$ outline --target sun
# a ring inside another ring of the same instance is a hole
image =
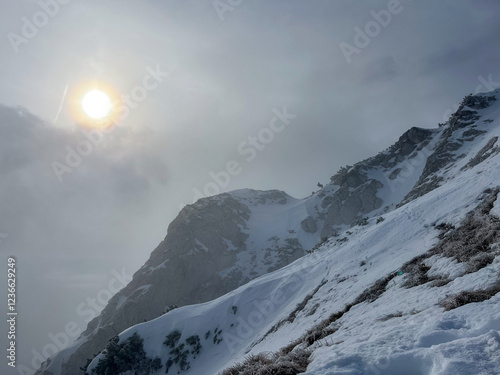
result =
[[[113,85],[103,81],[89,80],[75,84],[71,89],[68,95],[69,106],[72,116],[78,125],[89,128],[96,128],[101,130],[114,128],[119,123],[123,120],[123,101],[122,96]]]
[[[112,103],[111,99],[109,95],[102,91],[97,89],[94,89],[87,92],[84,96],[81,103],[82,108],[86,115],[95,120],[100,120],[106,118],[110,113],[112,109]]]

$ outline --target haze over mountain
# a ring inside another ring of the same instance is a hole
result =
[[[23,0],[3,2],[1,15],[0,100],[0,253],[16,257],[20,268],[18,304],[22,317],[18,327],[17,369],[0,364],[0,374],[18,375],[21,365],[35,371],[44,360],[79,336],[104,308],[112,294],[126,285],[165,236],[169,224],[177,217],[182,207],[213,181],[212,174],[225,169],[229,160],[239,161],[242,172],[219,190],[226,193],[237,189],[280,190],[302,200],[343,166],[362,160],[392,145],[410,127],[432,128],[449,118],[465,94],[490,91],[500,85],[499,1],[411,0],[371,2],[278,0],[155,1],[127,2],[119,0]],[[98,82],[119,96],[132,98],[129,116],[60,181],[50,165],[54,162],[64,163],[69,151],[88,141],[73,110],[84,101],[78,94],[80,86]],[[239,145],[258,135],[283,108],[296,117],[250,162],[238,150]],[[381,32],[359,48],[358,29],[366,34],[366,26]],[[347,58],[341,47],[346,43],[361,50]],[[148,80],[149,71],[161,70],[161,82]],[[7,289],[1,287],[0,300],[7,300]],[[374,13],[384,18],[379,31]],[[145,79],[151,89],[143,98]],[[396,10],[387,21],[388,6]],[[0,331],[9,329],[6,322],[0,322]],[[409,174],[408,166],[401,176]]]
[[[500,212],[498,179],[500,119],[500,90],[484,94],[467,96],[449,120],[433,129],[409,128],[393,146],[332,176],[332,181],[305,199],[295,199],[280,191],[239,190],[207,198],[185,207],[170,225],[164,241],[154,251],[129,284],[109,301],[108,305],[73,345],[57,354],[43,365],[38,374],[77,374],[93,355],[102,351],[89,365],[88,373],[104,374],[111,369],[118,375],[133,371],[156,374],[170,369],[173,373],[215,375],[252,354],[275,352],[273,359],[258,357],[226,374],[241,374],[254,368],[286,368],[294,374],[363,374],[373,372],[383,374],[492,374],[500,362],[499,267]]]

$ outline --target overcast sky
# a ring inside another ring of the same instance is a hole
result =
[[[495,0],[391,1],[302,1],[236,0],[200,1],[46,0],[1,0],[0,31],[0,244],[4,273],[8,254],[17,256],[18,278],[18,363],[30,368],[34,350],[40,353],[52,342],[48,334],[58,335],[70,321],[84,329],[85,318],[76,308],[108,287],[117,272],[132,275],[166,234],[168,224],[177,214],[181,205],[192,202],[195,188],[202,192],[213,180],[210,174],[225,170],[229,161],[237,161],[239,173],[218,190],[227,191],[239,188],[280,189],[298,198],[309,195],[318,182],[326,183],[340,166],[357,162],[388,147],[410,126],[431,128],[444,121],[466,93],[488,91],[500,85],[500,2]],[[117,94],[130,96],[127,113],[113,130],[101,138],[97,136],[89,154],[67,166],[68,152],[87,140],[71,109],[79,87],[97,81],[112,87]],[[62,175],[54,173],[54,161],[68,167]],[[267,142],[253,146],[249,137],[260,136]],[[9,373],[3,358],[0,373]],[[2,287],[2,307],[7,298]]]

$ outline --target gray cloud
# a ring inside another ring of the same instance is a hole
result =
[[[0,159],[0,232],[10,235],[0,245],[2,253],[17,254],[22,272],[20,298],[24,312],[23,361],[31,360],[30,351],[46,344],[48,331],[58,331],[67,321],[78,319],[74,307],[100,289],[113,268],[125,267],[133,274],[165,234],[168,222],[176,216],[179,204],[191,202],[194,187],[200,189],[210,180],[209,172],[222,170],[230,159],[240,161],[244,171],[221,190],[249,187],[259,189],[278,188],[298,197],[307,196],[320,180],[324,183],[342,165],[351,164],[386,148],[411,126],[434,127],[462,96],[474,91],[483,76],[500,82],[498,24],[500,4],[494,1],[402,1],[404,9],[348,64],[339,47],[340,42],[353,43],[354,27],[362,28],[373,18],[370,12],[386,9],[388,2],[315,1],[244,1],[220,20],[210,1],[144,1],[139,4],[128,1],[71,0],[15,54],[7,38],[8,32],[22,33],[22,16],[30,19],[41,8],[37,2],[24,0],[3,4],[0,27],[0,82]],[[122,94],[128,94],[143,80],[147,68],[158,66],[169,76],[139,104],[111,135],[59,183],[50,163],[66,159],[66,146],[76,147],[84,138],[65,104],[56,125],[50,123],[58,111],[66,84],[70,95],[80,82],[104,80]],[[269,124],[274,109],[286,107],[298,117],[249,163],[237,152],[238,145]],[[28,110],[11,109],[20,104]]]
[[[364,73],[363,80],[367,83],[375,83],[381,81],[385,81],[393,79],[400,75],[400,69],[398,64],[393,56],[386,56],[370,62],[366,63],[364,69]]]

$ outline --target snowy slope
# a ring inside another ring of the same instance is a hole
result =
[[[258,191],[245,189],[202,199],[192,205],[186,206],[169,226],[165,240],[153,251],[149,260],[135,275],[129,285],[112,298],[101,314],[89,323],[87,329],[79,339],[45,363],[37,373],[50,375],[77,373],[87,360],[104,349],[108,341],[119,332],[133,325],[156,318],[175,306],[183,306],[212,300],[262,275],[283,267],[315,248],[330,236],[337,236],[348,229],[355,233],[357,223],[393,210],[401,200],[410,193],[444,131],[413,128],[403,134],[397,142],[382,153],[339,171],[331,178],[331,182],[307,198],[295,199],[280,191]],[[339,241],[347,240],[344,235]]]
[[[280,191],[259,191],[245,189],[204,199],[184,208],[176,219],[171,223],[165,240],[154,250],[146,264],[134,274],[133,280],[111,299],[101,314],[89,323],[86,330],[75,342],[42,365],[41,373],[77,373],[86,360],[102,350],[108,341],[120,331],[140,322],[155,318],[171,308],[211,300],[232,290],[259,276],[283,267],[302,256],[319,241],[319,234],[305,232],[299,223],[307,217],[307,211],[301,200],[297,200]]]
[[[331,182],[306,199],[295,199],[280,191],[262,192],[246,189],[202,199],[193,205],[186,206],[170,225],[167,235],[129,285],[112,298],[100,316],[92,321],[82,336],[73,344],[46,362],[37,373],[50,375],[82,373],[79,369],[94,353],[102,351],[113,336],[129,327],[112,346],[117,350],[137,344],[135,331],[144,341],[143,359],[134,359],[142,369],[160,368],[164,373],[169,360],[175,360],[171,371],[189,374],[215,374],[233,363],[243,360],[248,353],[278,350],[333,313],[343,312],[336,325],[360,311],[363,316],[395,314],[395,318],[379,324],[370,323],[370,339],[380,327],[418,317],[417,308],[408,302],[409,295],[419,290],[418,301],[435,293],[438,300],[457,279],[464,276],[465,263],[434,256],[419,265],[438,278],[445,274],[454,279],[440,288],[409,290],[401,287],[401,277],[392,277],[382,300],[392,293],[404,307],[392,312],[376,309],[379,299],[363,309],[362,303],[348,305],[377,280],[391,275],[416,255],[426,253],[438,240],[440,233],[432,225],[444,222],[457,225],[476,204],[475,200],[484,188],[495,186],[495,165],[498,155],[498,136],[499,102],[492,99],[498,92],[466,98],[447,123],[436,129],[411,128],[393,146],[373,157],[341,170],[331,178]],[[341,340],[322,336],[307,348],[311,361],[307,371],[312,371],[319,363],[315,353],[333,347],[343,365],[335,373],[366,373],[366,366],[377,359],[363,349],[369,340],[359,338],[361,331],[355,329],[358,319]],[[167,335],[178,331],[183,333],[172,348],[161,344]],[[343,323],[340,329],[329,327],[324,333],[336,331],[333,336],[345,334]],[[287,267],[282,268],[312,249],[316,251]],[[157,318],[172,305],[184,306]],[[325,364],[316,374],[326,374],[330,364]],[[344,359],[344,353],[359,353],[351,359]],[[385,373],[406,373],[397,368]],[[222,296],[215,301],[192,305]],[[499,204],[495,204],[491,212],[497,212]],[[381,348],[380,341],[369,344]],[[102,356],[92,363],[94,369]],[[383,309],[394,301],[385,301]],[[429,308],[436,302],[430,297]],[[430,373],[424,369],[417,373]]]
[[[379,200],[363,225],[349,227],[341,221],[331,221],[319,194],[340,191],[342,184],[333,184],[309,198],[305,205],[292,200],[282,211],[296,224],[292,228],[297,231],[299,219],[325,208],[314,220],[337,223],[330,237],[312,253],[281,269],[260,277],[210,302],[178,308],[151,321],[131,327],[119,335],[119,344],[125,344],[136,332],[143,340],[145,356],[151,359],[159,358],[160,369],[150,373],[164,373],[171,360],[169,373],[191,375],[214,375],[254,354],[278,351],[296,340],[287,350],[307,349],[309,363],[305,375],[348,374],[444,374],[500,374],[500,294],[492,293],[480,302],[470,303],[445,311],[446,301],[456,301],[450,297],[462,292],[497,290],[500,265],[500,205],[498,195],[500,157],[496,141],[500,135],[500,100],[485,100],[493,96],[500,97],[497,91],[486,95],[466,98],[462,106],[446,125],[423,134],[428,142],[418,142],[420,149],[405,152],[405,157],[391,165],[394,152],[387,150],[385,154],[345,172],[366,176],[346,187],[353,189],[374,180],[387,182],[375,190]],[[255,220],[268,230],[264,238],[273,233],[273,217],[264,211],[255,216]],[[493,223],[494,230],[486,236],[481,225],[471,225],[471,218]],[[106,356],[106,350],[93,360],[87,371],[95,371]],[[167,336],[179,332],[178,340],[169,341],[170,346],[163,344]],[[468,250],[477,251],[480,257],[459,255]],[[468,237],[469,231],[480,248],[468,249],[474,242]],[[306,340],[300,339],[308,330],[315,333]],[[193,337],[198,338],[200,347],[194,348]]]
[[[145,339],[145,349],[149,357],[160,356],[166,363],[169,349],[162,344],[167,334],[176,329],[182,332],[182,339],[195,335],[203,337],[207,331],[222,330],[223,342],[217,345],[210,340],[202,340],[203,347],[200,356],[191,362],[191,369],[184,374],[214,374],[236,361],[241,361],[248,352],[274,351],[295,339],[316,322],[325,318],[332,312],[339,311],[378,278],[400,268],[403,263],[428,250],[436,241],[437,231],[429,228],[444,218],[456,223],[465,215],[467,205],[480,195],[484,187],[463,179],[454,186],[448,185],[388,215],[383,223],[369,227],[346,244],[334,246],[326,243],[323,248],[285,268],[260,278],[212,302],[177,309],[153,321],[136,326],[121,334],[122,341],[135,332]],[[497,276],[500,259],[477,274],[459,277],[443,288],[418,287],[410,290],[400,287],[403,277],[397,278],[380,299],[371,304],[365,303],[355,307],[341,320],[342,328],[324,341],[342,343],[332,346],[325,345],[314,350],[308,374],[348,373],[356,374],[383,359],[394,373],[412,373],[396,366],[417,366],[414,373],[427,373],[434,366],[435,374],[468,374],[473,372],[444,371],[452,360],[466,360],[462,353],[466,348],[470,357],[484,352],[490,344],[492,353],[481,366],[493,365],[500,358],[493,355],[500,344],[496,331],[500,330],[500,314],[497,297],[481,304],[471,304],[457,310],[445,313],[435,304],[446,294],[491,283]],[[324,279],[328,280],[304,308],[304,313],[298,316],[294,323],[284,325],[281,329],[253,347],[276,322],[287,317],[309,292],[315,289]],[[404,316],[378,324],[378,319],[400,311]],[[321,304],[314,314],[308,316],[307,312],[316,303]],[[492,182],[498,180],[494,172],[484,176]],[[368,262],[366,267],[359,267],[360,258]],[[237,313],[233,313],[232,306],[237,306]],[[446,353],[455,354],[447,359]]]

